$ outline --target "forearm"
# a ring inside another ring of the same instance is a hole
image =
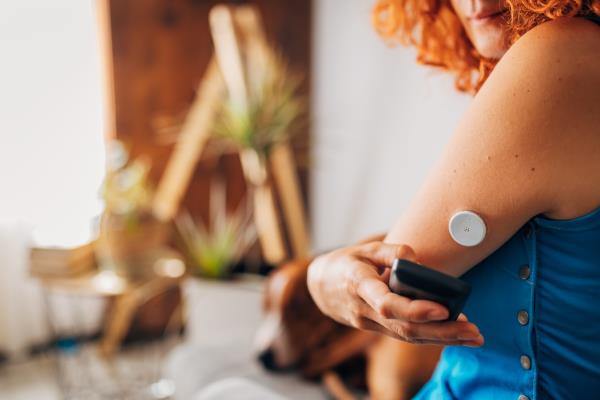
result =
[[[356,244],[363,244],[376,241],[383,241],[385,238],[387,234],[385,233],[380,233],[378,234],[374,234],[366,237],[357,242]]]

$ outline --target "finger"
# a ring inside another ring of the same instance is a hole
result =
[[[354,248],[354,255],[364,260],[369,263],[382,267],[390,268],[396,258],[406,259],[412,261],[416,261],[416,256],[414,250],[409,246],[405,244],[392,244],[380,242],[373,242],[362,245],[356,246]]]
[[[476,325],[469,322],[449,321],[447,322],[415,323],[407,322],[400,323],[394,322],[389,322],[383,323],[387,328],[397,332],[401,336],[403,336],[410,340],[415,339],[437,340],[445,342],[459,341],[478,342],[483,342],[483,338]]]
[[[379,317],[375,319],[397,319],[406,321],[419,322],[438,321],[448,319],[448,310],[443,306],[437,303],[426,300],[414,300],[392,293],[387,284],[377,279],[364,279],[359,282],[357,288],[357,293],[374,311]]]
[[[483,345],[483,341],[464,341],[460,340],[450,341],[446,341],[430,339],[416,339],[408,340],[399,338],[397,339],[402,340],[408,343],[417,344],[431,345],[448,346],[459,346],[476,347],[480,347]]]
[[[381,270],[380,280],[384,282],[389,282],[390,277],[391,273],[391,269],[387,268],[384,268],[382,272]]]
[[[358,328],[378,332],[384,334],[393,338],[415,344],[430,344],[446,346],[447,345],[459,345],[471,347],[479,347],[484,344],[483,337],[472,340],[449,339],[451,340],[443,339],[419,338],[411,338],[403,337],[393,330],[389,329],[375,321],[368,318],[361,318],[357,325]]]
[[[463,346],[472,347],[474,348],[483,346],[484,343],[483,340],[479,341],[442,341],[428,340],[424,340],[421,342],[414,342],[412,343],[421,344],[430,344],[444,346]]]

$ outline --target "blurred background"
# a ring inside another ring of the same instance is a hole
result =
[[[290,398],[328,398],[318,381],[307,382],[294,375],[271,375],[254,362],[253,337],[261,319],[261,299],[265,276],[283,263],[308,257],[388,229],[404,209],[444,145],[470,99],[454,90],[452,77],[416,64],[413,51],[379,39],[370,22],[374,0],[267,0],[245,1],[171,0],[26,0],[2,3],[0,15],[0,186],[0,392],[3,399],[202,398],[202,389],[223,378],[242,377]]]

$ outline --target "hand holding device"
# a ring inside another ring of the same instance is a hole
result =
[[[465,303],[470,293],[470,285],[462,280],[421,265],[402,259],[396,259],[393,263],[389,284],[390,288],[394,293],[413,299],[429,300],[443,305],[447,307],[449,311],[449,316],[448,320],[456,320],[460,314]]]

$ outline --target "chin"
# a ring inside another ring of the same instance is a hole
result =
[[[496,29],[486,29],[481,32],[474,31],[474,47],[484,58],[496,60],[501,58],[506,52],[509,46],[506,36],[501,28],[493,27]]]

